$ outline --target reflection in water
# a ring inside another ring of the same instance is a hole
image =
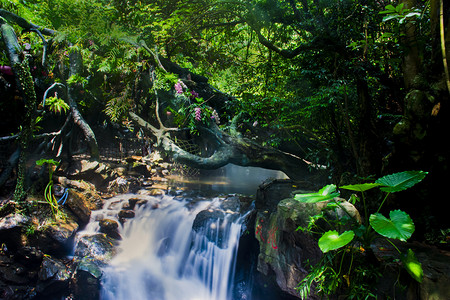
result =
[[[243,167],[231,164],[225,166],[216,170],[207,171],[202,170],[199,176],[195,178],[185,178],[177,176],[172,176],[171,178],[177,186],[183,186],[203,191],[207,190],[213,192],[226,194],[235,193],[246,195],[254,195],[259,185],[266,180],[270,178],[277,179],[286,179],[288,178],[283,172],[254,167]]]

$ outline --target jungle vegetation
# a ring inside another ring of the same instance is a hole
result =
[[[126,129],[134,135],[141,131],[172,159],[196,168],[217,168],[228,163],[282,170],[293,180],[313,180],[341,185],[357,183],[406,170],[420,170],[429,173],[420,187],[410,189],[392,203],[385,203],[407,211],[416,222],[416,238],[437,243],[446,237],[439,234],[449,226],[442,208],[443,189],[449,176],[449,151],[445,141],[449,123],[450,83],[448,61],[450,45],[450,3],[442,0],[190,0],[26,0],[1,0],[0,19],[2,39],[0,43],[0,143],[7,154],[1,167],[0,184],[5,190],[14,179],[14,199],[25,202],[28,185],[27,162],[33,154],[46,159],[67,159],[83,145],[92,159],[101,159],[96,134],[98,128]],[[181,139],[198,146],[199,152],[192,152],[182,146]]]

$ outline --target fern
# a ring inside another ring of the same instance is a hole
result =
[[[126,88],[121,94],[119,97],[116,97],[111,99],[107,102],[106,107],[104,111],[109,118],[114,122],[118,122],[124,118],[127,112],[131,107],[132,102],[128,97],[128,93]]]

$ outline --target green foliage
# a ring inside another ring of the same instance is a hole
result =
[[[405,241],[410,238],[414,231],[415,227],[413,222],[409,215],[402,211],[398,210],[394,210],[389,213],[390,219],[388,219],[379,213],[375,213],[370,216],[369,220],[372,227],[377,233],[385,237]]]
[[[396,20],[401,24],[405,23],[406,22],[408,18],[419,17],[423,14],[421,12],[420,10],[416,8],[414,9],[410,9],[404,8],[405,3],[400,3],[400,4],[396,6],[390,5],[385,6],[386,11],[381,11],[380,14],[384,14],[387,15],[383,17],[383,22],[385,22],[391,20]]]
[[[49,176],[49,181],[45,188],[44,193],[44,198],[49,205],[51,209],[53,216],[56,217],[61,214],[59,208],[58,203],[54,195],[52,190],[53,188],[53,180],[52,176],[54,171],[53,168],[54,166],[58,166],[59,164],[60,163],[52,159],[41,159],[37,161],[36,160],[36,165],[41,166],[45,164],[49,165],[48,166]]]
[[[348,218],[343,218],[336,223],[328,222],[329,226],[335,224],[336,230],[332,229],[323,233],[319,239],[318,246],[323,252],[332,256],[326,256],[326,263],[321,262],[317,266],[313,266],[311,273],[299,284],[299,291],[301,295],[307,295],[311,286],[311,280],[322,286],[327,282],[327,294],[333,294],[343,287],[345,282],[341,279],[344,275],[348,283],[346,287],[351,292],[355,285],[361,285],[359,281],[352,280],[350,285],[350,273],[354,273],[352,263],[347,268],[347,273],[341,274],[345,254],[349,253],[352,262],[355,256],[361,256],[361,249],[370,250],[375,240],[380,237],[386,238],[400,254],[403,266],[412,277],[418,282],[422,281],[423,273],[420,262],[415,257],[414,253],[410,248],[405,255],[389,240],[405,241],[411,237],[415,229],[413,221],[406,212],[399,210],[394,210],[389,213],[389,218],[384,217],[379,211],[390,193],[406,190],[420,182],[425,178],[427,172],[419,171],[406,171],[385,176],[372,183],[367,183],[342,186],[341,189],[360,192],[362,196],[366,223],[362,225],[355,220]],[[346,211],[335,199],[338,194],[334,185],[323,187],[319,192],[295,196],[295,199],[303,203],[315,203],[323,201],[331,201],[325,209],[333,209],[340,208]],[[369,215],[366,205],[364,193],[374,188],[378,188],[387,194],[379,205],[378,211]],[[329,267],[333,268],[334,261],[340,259],[341,263],[338,270],[328,278],[318,278],[325,273],[318,273],[318,269],[323,270]],[[351,229],[340,233],[339,228],[345,228],[349,225]],[[323,212],[318,215],[319,218],[325,218]],[[308,227],[308,231],[312,232],[312,227]],[[312,218],[315,225],[317,219]],[[354,196],[353,201],[357,200]]]
[[[319,239],[318,244],[320,249],[325,253],[329,251],[338,249],[346,245],[352,241],[355,235],[356,234],[352,231],[346,231],[341,234],[340,235],[337,231],[331,230],[323,234],[321,238]]]
[[[68,104],[62,99],[57,97],[49,97],[45,99],[47,100],[46,101],[45,105],[48,106],[48,107],[51,112],[58,113],[58,114],[62,112],[66,113],[69,109],[70,108]]]

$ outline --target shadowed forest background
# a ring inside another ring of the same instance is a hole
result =
[[[413,170],[428,172],[422,184],[390,199],[384,209],[400,208],[410,214],[416,226],[413,240],[447,248],[449,224],[444,204],[446,185],[449,177],[449,148],[448,144],[450,87],[448,60],[450,55],[450,3],[443,0],[367,0],[363,1],[345,0],[150,0],[146,1],[84,0],[13,1],[0,0],[1,41],[0,46],[0,184],[3,197],[25,205],[28,195],[42,189],[42,177],[47,178],[48,174],[35,168],[37,160],[71,161],[76,155],[87,154],[93,161],[125,152],[127,140],[140,155],[159,150],[164,158],[195,169],[216,169],[230,163],[283,171],[290,179],[338,186],[372,181],[388,174]]]

